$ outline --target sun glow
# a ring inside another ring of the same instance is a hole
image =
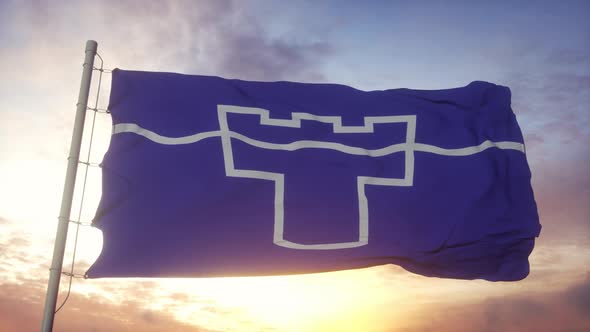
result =
[[[366,329],[372,311],[396,299],[396,294],[383,294],[376,291],[380,279],[372,270],[359,270],[296,276],[241,278],[222,278],[204,279],[185,285],[194,287],[194,292],[185,288],[185,294],[195,294],[199,297],[206,297],[213,301],[218,308],[226,308],[236,315],[243,318],[242,324],[258,328],[267,326],[278,327],[282,331],[358,331],[362,325]],[[195,324],[201,323],[193,320],[195,307],[190,306],[179,309],[175,314],[178,319]],[[392,316],[392,321],[397,318]],[[182,284],[188,281],[182,280]],[[391,321],[387,323],[391,327]]]

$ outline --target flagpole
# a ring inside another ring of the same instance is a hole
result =
[[[76,111],[75,120],[72,136],[60,212],[59,216],[53,255],[47,291],[42,324],[42,332],[51,332],[53,329],[53,325],[61,275],[65,250],[72,203],[81,145],[88,99],[91,82],[95,56],[97,52],[97,42],[89,39],[86,43],[85,53],[85,57]]]

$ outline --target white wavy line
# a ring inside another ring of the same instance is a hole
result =
[[[442,148],[437,146],[419,143],[413,144],[413,151],[427,152],[440,155],[451,156],[463,156],[472,155],[483,151],[490,148],[496,148],[504,150],[516,150],[525,153],[525,148],[523,143],[508,141],[504,141],[496,142],[487,140],[478,145],[462,148],[450,149]]]
[[[220,131],[214,131],[198,133],[193,135],[186,136],[180,137],[169,137],[160,135],[154,132],[147,129],[143,128],[136,124],[132,123],[123,123],[114,125],[113,130],[113,135],[121,133],[134,133],[142,136],[152,141],[160,144],[169,145],[176,145],[189,144],[197,142],[207,138],[216,137],[220,137]]]
[[[373,150],[350,146],[334,142],[316,141],[302,140],[284,144],[260,141],[232,131],[229,131],[230,137],[256,147],[273,150],[294,151],[302,149],[326,149],[338,151],[353,155],[364,155],[372,157],[380,157],[399,152],[408,151],[426,152],[439,155],[452,156],[466,156],[478,153],[490,148],[496,148],[506,150],[514,150],[525,153],[524,144],[518,142],[506,141],[495,142],[487,140],[478,145],[461,148],[449,149],[427,144],[419,143],[403,143],[395,144],[382,148]],[[114,126],[113,131],[113,135],[123,133],[134,133],[142,136],[156,143],[167,145],[178,145],[195,143],[204,139],[221,136],[220,131],[209,131],[181,137],[169,137],[161,135],[132,123],[122,123]]]

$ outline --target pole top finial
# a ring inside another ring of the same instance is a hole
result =
[[[96,54],[98,45],[96,41],[92,40],[87,40],[86,44],[86,48],[85,50],[86,52],[90,51]]]

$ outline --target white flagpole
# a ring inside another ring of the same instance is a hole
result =
[[[94,59],[97,52],[97,42],[89,39],[86,44],[85,53],[85,57],[78,99],[74,125],[70,149],[60,212],[58,220],[58,224],[50,273],[46,297],[42,326],[42,332],[52,332],[57,299],[58,294],[69,223],[80,151],[88,99],[94,63]]]

